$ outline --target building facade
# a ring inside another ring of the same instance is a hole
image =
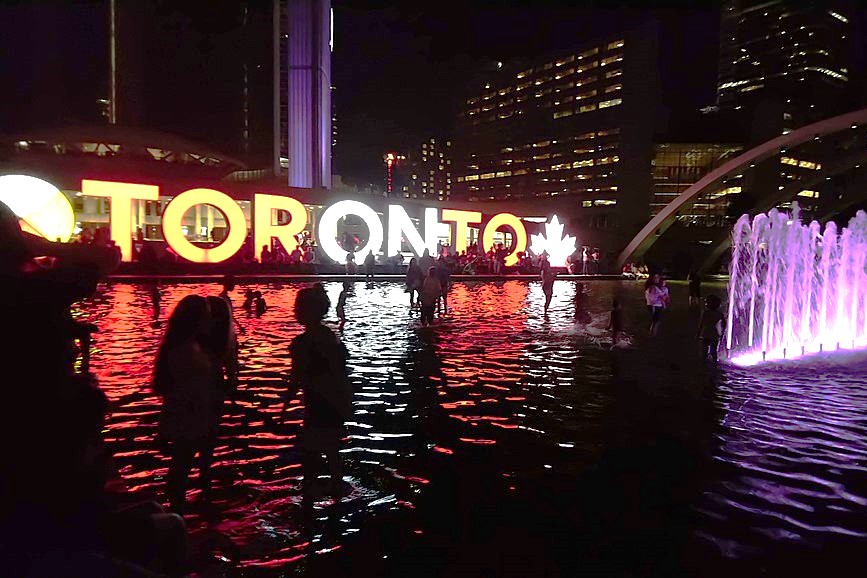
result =
[[[659,92],[657,30],[652,25],[585,44],[569,52],[528,64],[499,65],[483,83],[478,92],[464,101],[454,139],[456,144],[456,167],[452,184],[453,197],[478,202],[510,200],[531,206],[542,212],[550,209],[566,216],[573,227],[618,228],[631,231],[646,221],[649,212],[650,170],[653,131],[658,115]]]
[[[721,23],[721,37],[717,99],[720,106],[733,108],[742,107],[749,108],[765,97],[776,100],[783,104],[784,128],[789,129],[832,115],[836,112],[849,80],[851,24],[846,9],[826,3],[809,3],[792,0],[729,0],[722,6]]]

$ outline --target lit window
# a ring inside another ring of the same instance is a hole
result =
[[[582,106],[581,106],[577,112],[582,113],[596,110],[597,107],[596,104],[590,104]]]
[[[565,110],[561,111],[558,111],[553,114],[553,118],[556,119],[570,116],[574,113],[573,112],[572,110]]]
[[[465,181],[472,181],[479,180],[479,175],[468,175],[465,177]]]
[[[603,101],[599,103],[599,107],[600,109],[605,108],[616,106],[621,104],[622,103],[622,99],[618,98],[617,99],[613,99],[605,101]]]
[[[587,51],[581,53],[577,56],[579,59],[591,56],[598,54],[599,50],[598,48],[594,48]]]
[[[572,164],[572,168],[576,168],[589,166],[593,166],[594,163],[592,159],[588,159],[586,160],[582,160],[573,162]]]
[[[604,91],[606,93],[614,92],[622,89],[622,84],[617,83],[619,84],[615,84],[607,86]]]
[[[612,69],[614,70],[610,70],[605,73],[605,78],[607,79],[616,77],[622,75],[622,69]]]
[[[596,90],[592,90],[576,95],[575,98],[577,100],[581,100],[595,96],[596,96],[597,92]]]
[[[612,63],[622,61],[622,55],[614,55],[616,56],[611,56],[603,59],[600,63],[601,66],[605,66]]]
[[[621,39],[610,43],[607,46],[607,50],[611,50],[623,47],[625,42]]]

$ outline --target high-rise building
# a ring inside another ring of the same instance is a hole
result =
[[[750,108],[763,99],[773,99],[782,104],[785,128],[790,129],[833,114],[841,101],[850,73],[850,21],[845,9],[825,2],[811,3],[794,0],[727,0],[722,7],[719,71],[717,100],[721,107]]]
[[[572,226],[633,230],[647,220],[650,203],[650,165],[653,152],[652,136],[659,117],[658,39],[656,26],[646,25],[624,33],[599,39],[564,53],[521,66],[499,63],[476,94],[464,101],[454,139],[457,151],[453,183],[453,197],[474,201],[523,201],[541,214],[550,210],[569,218]]]
[[[431,138],[411,155],[409,167],[411,173],[407,188],[403,191],[405,198],[413,198],[447,200],[451,198],[452,184],[452,145],[451,140]]]

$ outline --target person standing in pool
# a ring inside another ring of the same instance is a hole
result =
[[[550,266],[543,269],[541,274],[542,280],[542,289],[545,296],[544,313],[546,316],[553,296],[553,286],[556,279],[556,274]]]
[[[612,331],[612,346],[616,346],[622,337],[623,329],[622,309],[618,298],[615,297],[612,302],[612,307],[608,329]]]
[[[420,292],[421,312],[421,321],[424,326],[430,325],[433,321],[435,308],[438,300],[442,297],[442,287],[441,282],[435,267],[430,267],[422,285]]]
[[[692,269],[688,275],[689,299],[689,306],[693,307],[701,305],[701,284],[702,282],[700,274]]]
[[[227,390],[233,389],[237,378],[237,359],[230,333],[231,323],[228,310],[223,299],[189,295],[178,303],[170,316],[164,338],[158,352],[153,380],[154,391],[163,398],[159,421],[159,439],[168,444],[170,461],[166,482],[166,490],[172,510],[181,514],[186,506],[186,486],[195,455],[199,455],[199,480],[204,497],[210,493],[210,474],[217,428]]]
[[[291,370],[289,379],[290,391],[301,389],[304,401],[304,419],[301,439],[303,476],[302,493],[305,516],[309,518],[312,514],[315,480],[325,454],[331,479],[330,494],[336,498],[342,496],[342,461],[339,453],[340,441],[344,433],[344,423],[352,415],[352,392],[347,369],[348,351],[344,345],[331,330],[322,323],[330,307],[329,299],[320,285],[301,289],[296,298],[294,308],[296,319],[304,328],[304,332],[293,339],[290,345]]]
[[[237,332],[243,334],[244,332],[243,328],[234,316],[234,310],[230,294],[235,289],[236,285],[234,276],[230,275],[226,275],[223,279],[222,284],[222,290],[219,295],[226,303],[228,307],[233,325],[237,330]]]
[[[364,259],[365,277],[368,280],[373,280],[374,276],[376,261],[375,257],[371,249],[368,254]]]
[[[424,273],[418,264],[418,260],[414,257],[410,260],[405,279],[406,290],[410,295],[410,302],[411,310],[416,304],[413,296],[417,296],[420,304],[420,290],[424,280]]]
[[[720,338],[724,332],[725,320],[723,313],[719,311],[721,304],[721,300],[715,295],[708,295],[705,299],[705,306],[700,318],[697,337],[701,340],[702,346],[702,356],[705,361],[709,355],[714,363],[718,363],[718,351]]]
[[[336,311],[339,321],[338,327],[342,330],[346,322],[345,307],[348,294],[350,290],[350,281],[345,281],[341,292],[339,295],[336,307]]]
[[[162,294],[157,280],[154,280],[151,290],[152,315],[153,321],[158,321],[160,317],[161,313],[161,304]]]
[[[659,273],[651,276],[645,284],[645,295],[646,303],[651,319],[649,334],[656,337],[659,334],[663,313],[670,303],[670,298],[668,289]]]

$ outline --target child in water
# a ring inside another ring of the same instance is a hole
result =
[[[553,295],[553,286],[556,278],[556,274],[551,267],[544,267],[542,270],[542,288],[545,298],[544,313],[547,314]]]
[[[350,283],[346,280],[343,284],[343,289],[339,295],[336,310],[339,321],[339,329],[343,329],[346,322],[345,308],[346,302],[350,288]]]
[[[331,496],[339,497],[342,490],[342,464],[339,452],[340,441],[343,436],[344,422],[352,415],[352,391],[348,376],[347,364],[348,352],[344,345],[334,333],[322,323],[329,310],[330,303],[322,285],[302,289],[297,296],[294,308],[297,320],[304,328],[304,332],[292,340],[290,347],[291,366],[290,379],[290,390],[300,388],[303,393],[305,414],[301,438],[303,478],[303,502],[306,514],[311,515],[314,494],[313,485],[324,453],[331,477]]]
[[[267,304],[265,300],[260,291],[256,291],[254,295],[255,310],[256,318],[261,317],[267,309]]]
[[[724,331],[725,317],[719,310],[721,303],[720,299],[715,295],[708,295],[705,299],[705,308],[702,313],[699,323],[698,336],[701,340],[702,344],[703,359],[707,359],[708,354],[710,354],[714,363],[718,362],[718,351],[719,341]]]

